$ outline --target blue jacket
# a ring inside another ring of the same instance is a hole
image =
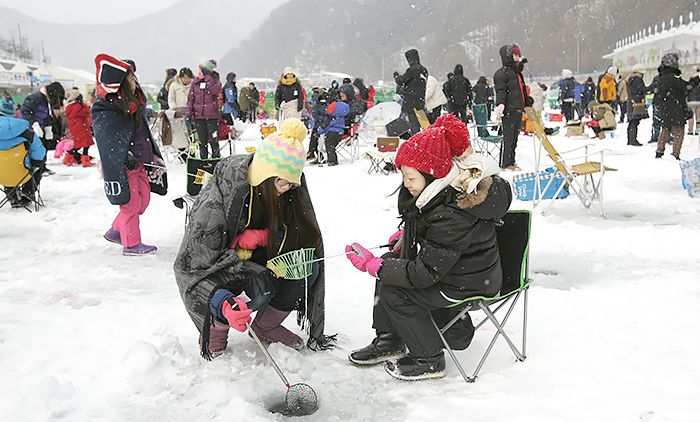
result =
[[[105,194],[112,205],[124,205],[130,201],[130,193],[125,163],[132,139],[134,135],[134,125],[128,121],[119,107],[114,102],[115,95],[110,95],[105,99],[99,98],[93,105],[91,109],[94,136],[99,152],[101,160]],[[161,154],[151,135],[146,116],[146,107],[140,107],[142,119],[141,124],[145,125],[155,155],[162,158]]]
[[[345,132],[345,117],[350,111],[350,106],[346,103],[341,101],[337,101],[330,104],[327,108],[327,115],[332,116],[333,119],[327,127],[319,127],[318,132],[319,134],[323,134],[330,131],[339,133],[341,134]]]
[[[582,102],[584,93],[585,87],[583,84],[577,83],[576,84],[574,91],[574,97],[575,101],[577,104]]]
[[[46,156],[46,150],[38,136],[29,128],[29,123],[25,120],[15,118],[6,116],[0,116],[0,150],[8,150],[16,146],[25,142],[29,142],[29,153],[25,160],[25,167],[30,170],[30,159],[36,161],[43,161]]]
[[[230,83],[226,83],[223,89],[224,97],[223,114],[229,114],[233,113],[235,118],[237,117],[239,108],[238,103],[238,94],[237,89],[235,85]]]
[[[26,97],[21,107],[21,115],[23,119],[29,122],[30,126],[35,122],[38,122],[42,128],[49,126],[51,126],[52,122],[48,98],[43,94],[41,92],[37,91]]]
[[[570,100],[567,102],[572,102],[575,96],[575,92],[576,82],[573,77],[572,77],[561,80],[560,85],[560,99],[562,102],[566,102],[566,100]]]

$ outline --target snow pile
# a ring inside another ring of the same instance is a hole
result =
[[[697,303],[700,298],[700,263],[695,242],[700,236],[700,201],[689,199],[681,187],[679,165],[669,157],[654,161],[653,146],[625,147],[624,124],[615,139],[594,142],[612,151],[605,160],[620,171],[606,175],[607,220],[586,212],[573,196],[557,202],[547,216],[534,215],[531,251],[531,275],[536,281],[530,293],[527,361],[517,364],[503,340],[499,340],[477,383],[466,386],[451,361],[445,380],[405,384],[389,377],[381,367],[357,368],[347,362],[348,350],[364,346],[372,339],[371,316],[373,281],[341,258],[327,262],[327,333],[339,333],[339,348],[326,353],[297,352],[275,344],[269,349],[292,382],[306,382],[319,393],[320,409],[306,421],[404,421],[408,420],[531,421],[692,421],[699,415],[700,367],[694,358],[700,342],[696,334]],[[0,421],[176,421],[285,420],[267,410],[283,399],[285,389],[251,338],[231,332],[227,353],[210,363],[198,355],[197,334],[182,305],[171,269],[183,232],[184,212],[174,207],[170,200],[185,193],[183,165],[169,164],[170,193],[166,198],[155,196],[141,223],[144,241],[158,245],[158,255],[145,257],[122,257],[120,247],[101,238],[117,212],[105,199],[97,169],[67,168],[51,158],[49,164],[57,173],[41,182],[46,208],[33,214],[7,207],[0,209]],[[349,162],[333,167],[305,169],[329,255],[342,252],[345,244],[356,240],[368,247],[383,244],[398,224],[394,197],[386,197],[400,184],[400,176],[367,175],[368,161]],[[458,357],[471,371],[494,332],[486,327]],[[533,139],[524,137],[518,147],[518,164],[526,170],[534,170]],[[249,126],[237,147],[238,153],[260,141],[256,126]],[[515,340],[520,339],[522,313],[515,311],[507,327]],[[559,136],[552,141],[562,150],[588,142]],[[697,139],[690,139],[682,154],[686,159],[700,156]],[[640,141],[648,139],[649,119],[640,127]],[[514,202],[512,209],[530,208],[531,204]],[[286,326],[296,329],[291,317]]]

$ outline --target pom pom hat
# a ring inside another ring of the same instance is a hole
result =
[[[433,125],[414,135],[400,146],[395,160],[396,166],[400,169],[403,165],[411,167],[439,179],[445,177],[449,172],[452,166],[454,158],[462,155],[470,145],[468,129],[465,124],[452,115],[441,116]]]
[[[294,184],[301,184],[301,177],[306,156],[305,150],[302,143],[306,136],[307,131],[303,123],[297,117],[284,121],[279,130],[267,136],[257,148],[249,167],[248,180],[251,186],[257,186],[270,177],[278,177]]]

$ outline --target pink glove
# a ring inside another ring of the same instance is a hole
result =
[[[496,107],[495,112],[495,118],[498,119],[502,117],[503,117],[504,114],[505,104],[500,104]]]
[[[348,258],[357,269],[363,272],[367,272],[371,275],[376,278],[379,270],[384,259],[374,257],[374,255],[367,249],[357,243],[353,243],[352,245],[347,245],[345,249]]]
[[[268,242],[268,230],[247,229],[236,237],[233,241],[229,248],[233,249],[238,248],[248,250],[253,250],[259,247],[263,246],[267,246]]]
[[[401,247],[401,243],[400,241],[403,235],[404,231],[403,229],[400,229],[390,237],[387,243],[389,244],[389,250],[393,252],[397,252],[400,251]]]
[[[228,300],[224,301],[222,308],[222,314],[228,322],[231,327],[240,332],[246,332],[247,326],[251,321],[250,315],[253,311],[249,309],[244,301],[239,298],[235,297],[232,299],[238,307],[235,310]]]

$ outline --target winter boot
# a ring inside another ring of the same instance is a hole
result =
[[[81,165],[84,167],[91,167],[95,165],[95,164],[90,161],[90,157],[87,155],[81,155]]]
[[[143,255],[154,254],[157,250],[157,246],[148,245],[141,243],[132,247],[124,247],[123,251],[123,255],[128,256],[139,256]]]
[[[210,335],[208,347],[208,350],[213,359],[221,355],[227,347],[227,342],[229,329],[229,325],[215,320],[210,326]],[[202,345],[202,337],[200,334],[199,340],[200,348]]]
[[[434,356],[425,358],[408,355],[395,362],[390,361],[386,363],[385,369],[388,374],[398,379],[409,381],[423,380],[430,379],[441,378],[445,376],[445,362],[444,353],[442,352]]]
[[[390,333],[378,333],[376,337],[371,344],[361,349],[353,351],[349,356],[349,360],[353,363],[359,365],[373,365],[404,357],[406,354],[406,348],[404,343],[396,334]]]
[[[64,154],[63,161],[64,165],[69,166],[73,166],[77,164],[77,162],[74,156],[71,154],[67,152]]]
[[[627,145],[632,146],[642,146],[642,144],[635,140],[634,140],[627,142]]]
[[[597,138],[601,140],[605,140],[606,138],[605,132],[601,131],[597,134]]]
[[[662,153],[660,153],[656,152],[655,154],[655,158],[658,159],[662,158],[664,154]]]
[[[110,228],[103,236],[107,241],[121,245],[121,241],[120,234],[116,229]]]
[[[258,312],[250,327],[257,335],[261,341],[268,344],[272,343],[279,342],[293,349],[300,350],[304,348],[304,343],[301,338],[281,325],[291,311],[280,311],[269,305],[257,311]]]

